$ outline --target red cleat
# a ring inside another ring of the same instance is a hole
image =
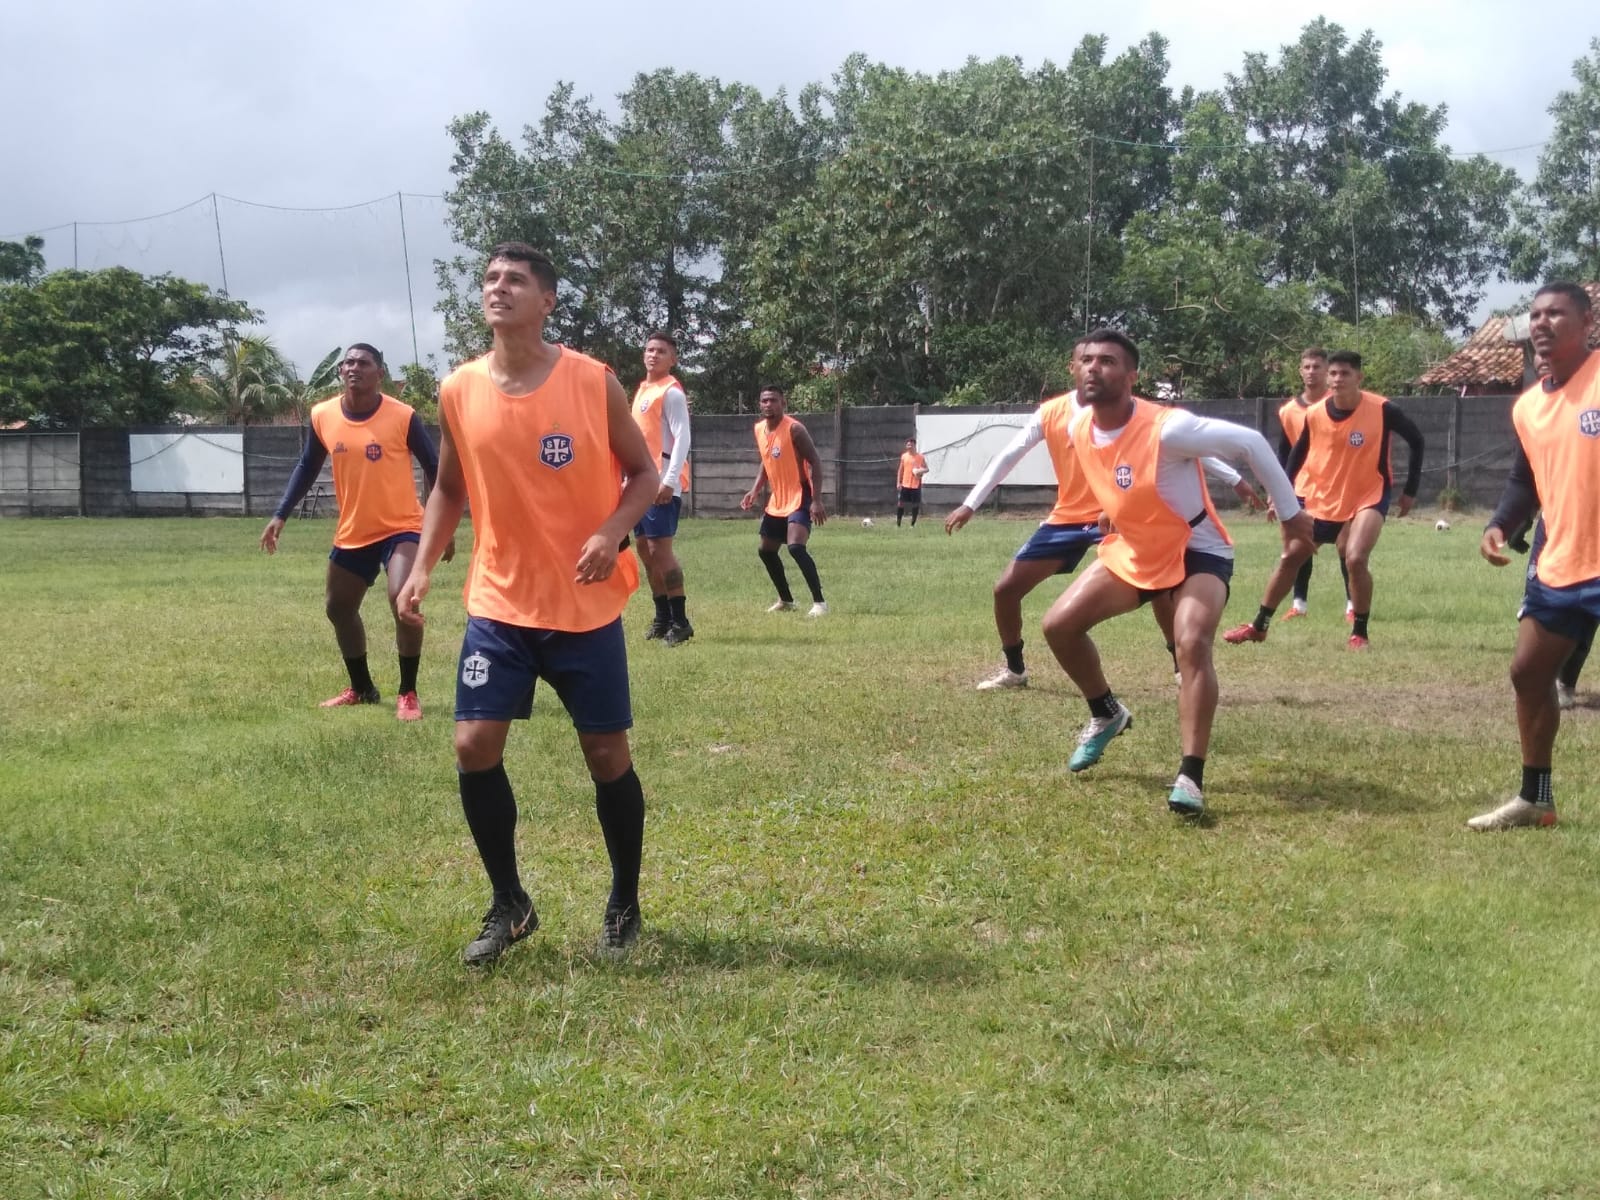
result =
[[[1353,624],[1355,620],[1355,615],[1353,609],[1347,608],[1345,612],[1345,620],[1347,624]]]
[[[365,694],[357,692],[354,688],[348,687],[337,695],[320,703],[320,708],[332,708],[377,703],[379,696],[375,690]]]
[[[1287,621],[1304,617],[1308,615],[1305,610],[1298,609],[1291,607],[1292,608],[1280,617],[1280,621]]]
[[[1363,651],[1369,648],[1369,640],[1365,637],[1353,634],[1349,638],[1347,644],[1347,648],[1353,651]]]
[[[423,714],[416,691],[400,693],[397,699],[396,718],[401,721],[421,721]]]
[[[1223,634],[1224,641],[1230,644],[1239,644],[1247,642],[1264,642],[1267,637],[1267,631],[1259,630],[1252,624],[1246,623],[1229,630]]]

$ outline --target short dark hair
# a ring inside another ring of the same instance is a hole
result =
[[[1329,361],[1329,353],[1325,348],[1318,346],[1312,346],[1301,351],[1300,359],[1312,358],[1319,359],[1325,363]]]
[[[1539,288],[1535,294],[1535,298],[1542,295],[1553,294],[1562,295],[1572,299],[1580,315],[1588,313],[1592,307],[1591,299],[1587,291],[1581,284],[1565,281],[1552,281]]]
[[[673,335],[663,330],[655,330],[650,332],[645,341],[646,346],[649,342],[656,341],[665,342],[671,346],[675,352],[678,350],[678,343]]]
[[[1347,365],[1358,371],[1362,370],[1362,357],[1359,352],[1351,350],[1338,350],[1328,355],[1328,362],[1330,366],[1336,364]]]
[[[1129,357],[1133,366],[1137,368],[1140,361],[1139,349],[1134,341],[1121,331],[1104,326],[1087,334],[1075,345],[1079,347],[1093,343],[1110,343],[1118,345]]]
[[[767,393],[772,393],[777,395],[786,399],[786,391],[782,386],[775,384],[770,384],[762,386],[759,390],[758,396]]]
[[[525,263],[539,282],[547,291],[554,292],[558,289],[559,275],[550,257],[526,242],[515,241],[497,243],[489,252],[487,261],[502,260]]]
[[[351,344],[346,350],[346,354],[354,350],[364,351],[373,357],[377,365],[381,368],[385,367],[385,361],[382,352],[369,343],[360,342]]]

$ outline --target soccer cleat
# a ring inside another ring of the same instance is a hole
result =
[[[1246,623],[1224,632],[1223,639],[1229,644],[1241,644],[1247,642],[1264,642],[1267,637],[1267,631],[1258,629],[1252,624]]]
[[[1476,831],[1500,831],[1523,827],[1547,827],[1557,824],[1557,816],[1553,804],[1541,804],[1528,801],[1519,795],[1496,808],[1469,819],[1466,823],[1469,828]]]
[[[1029,684],[1029,678],[1026,669],[1021,672],[1014,672],[1007,666],[1002,666],[997,672],[976,684],[976,691],[1026,688]]]
[[[1199,816],[1205,811],[1202,789],[1185,775],[1179,774],[1168,797],[1169,810],[1181,816]]]
[[[348,687],[337,695],[322,702],[319,707],[324,708],[332,708],[377,703],[381,699],[378,691],[374,688],[364,693],[358,692],[353,688]]]
[[[396,712],[396,719],[403,721],[420,721],[423,715],[418,696],[415,691],[400,693],[397,699]]]
[[[1099,761],[1112,739],[1131,727],[1133,720],[1131,712],[1118,702],[1117,714],[1108,718],[1091,718],[1080,733],[1078,746],[1069,761],[1069,769],[1075,773],[1093,766]]]
[[[1347,644],[1347,649],[1354,651],[1363,651],[1368,649],[1370,644],[1368,638],[1353,633],[1348,639]]]
[[[796,606],[793,601],[778,600],[767,608],[766,612],[773,613],[795,610]]]
[[[665,638],[670,625],[670,621],[656,616],[646,630],[645,640],[656,640]]]
[[[806,615],[813,618],[827,615],[829,611],[827,603],[823,601],[816,601],[810,607]]]
[[[1307,609],[1292,607],[1280,617],[1280,621],[1287,621],[1308,616]]]
[[[619,909],[608,904],[604,915],[599,943],[600,950],[613,952],[626,950],[633,946],[638,940],[642,925],[641,917],[637,906],[632,905]]]
[[[1556,687],[1556,692],[1558,707],[1562,710],[1573,709],[1576,705],[1577,699],[1574,687],[1558,680]]]
[[[1347,624],[1353,624],[1355,620],[1354,608],[1348,604],[1345,613],[1345,620]]]
[[[669,647],[678,646],[695,636],[692,625],[686,621],[671,623],[662,639],[664,644]]]
[[[497,960],[511,945],[532,933],[539,927],[539,920],[531,899],[525,897],[519,902],[496,898],[484,918],[482,928],[477,938],[466,947],[463,953],[463,961],[470,966],[487,965]]]

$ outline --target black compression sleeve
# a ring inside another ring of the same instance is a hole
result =
[[[1383,405],[1384,425],[1384,435],[1397,434],[1407,442],[1410,449],[1407,478],[1403,488],[1404,495],[1415,497],[1420,487],[1424,449],[1424,438],[1418,426],[1392,402]]]
[[[1486,527],[1497,527],[1509,536],[1529,523],[1539,506],[1539,500],[1530,463],[1522,446],[1518,440],[1512,465],[1502,494]]]
[[[285,519],[309,490],[327,459],[327,451],[313,430],[307,429],[306,434],[307,439],[300,458],[293,471],[274,515],[279,519]]]

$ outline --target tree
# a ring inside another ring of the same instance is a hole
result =
[[[293,414],[297,423],[306,423],[312,406],[340,390],[341,384],[338,373],[338,367],[344,353],[344,347],[336,346],[324,356],[306,379],[301,380],[291,362],[283,358],[283,373],[281,379],[285,399],[284,410]]]
[[[36,282],[0,285],[0,419],[49,428],[164,422],[178,406],[181,382],[217,353],[226,337],[259,316],[246,304],[214,293],[208,287],[167,275],[147,277],[121,267],[96,272],[60,271],[41,276]]]
[[[45,263],[43,253],[44,241],[42,237],[30,234],[20,243],[0,241],[0,284],[13,283],[32,284],[44,273]]]
[[[1560,91],[1548,110],[1555,119],[1552,135],[1541,154],[1535,179],[1515,206],[1519,223],[1511,238],[1511,276],[1521,282],[1537,282],[1545,279],[1600,280],[1600,39],[1591,38],[1589,54],[1574,62],[1575,89]]]
[[[215,358],[201,367],[193,379],[203,414],[224,425],[262,424],[285,412],[294,411],[294,396],[287,382],[293,375],[293,369],[267,337],[262,335],[227,335]]]
[[[439,381],[434,372],[429,366],[414,362],[402,366],[403,386],[398,398],[411,406],[426,421],[436,421],[438,417],[438,403]]]

